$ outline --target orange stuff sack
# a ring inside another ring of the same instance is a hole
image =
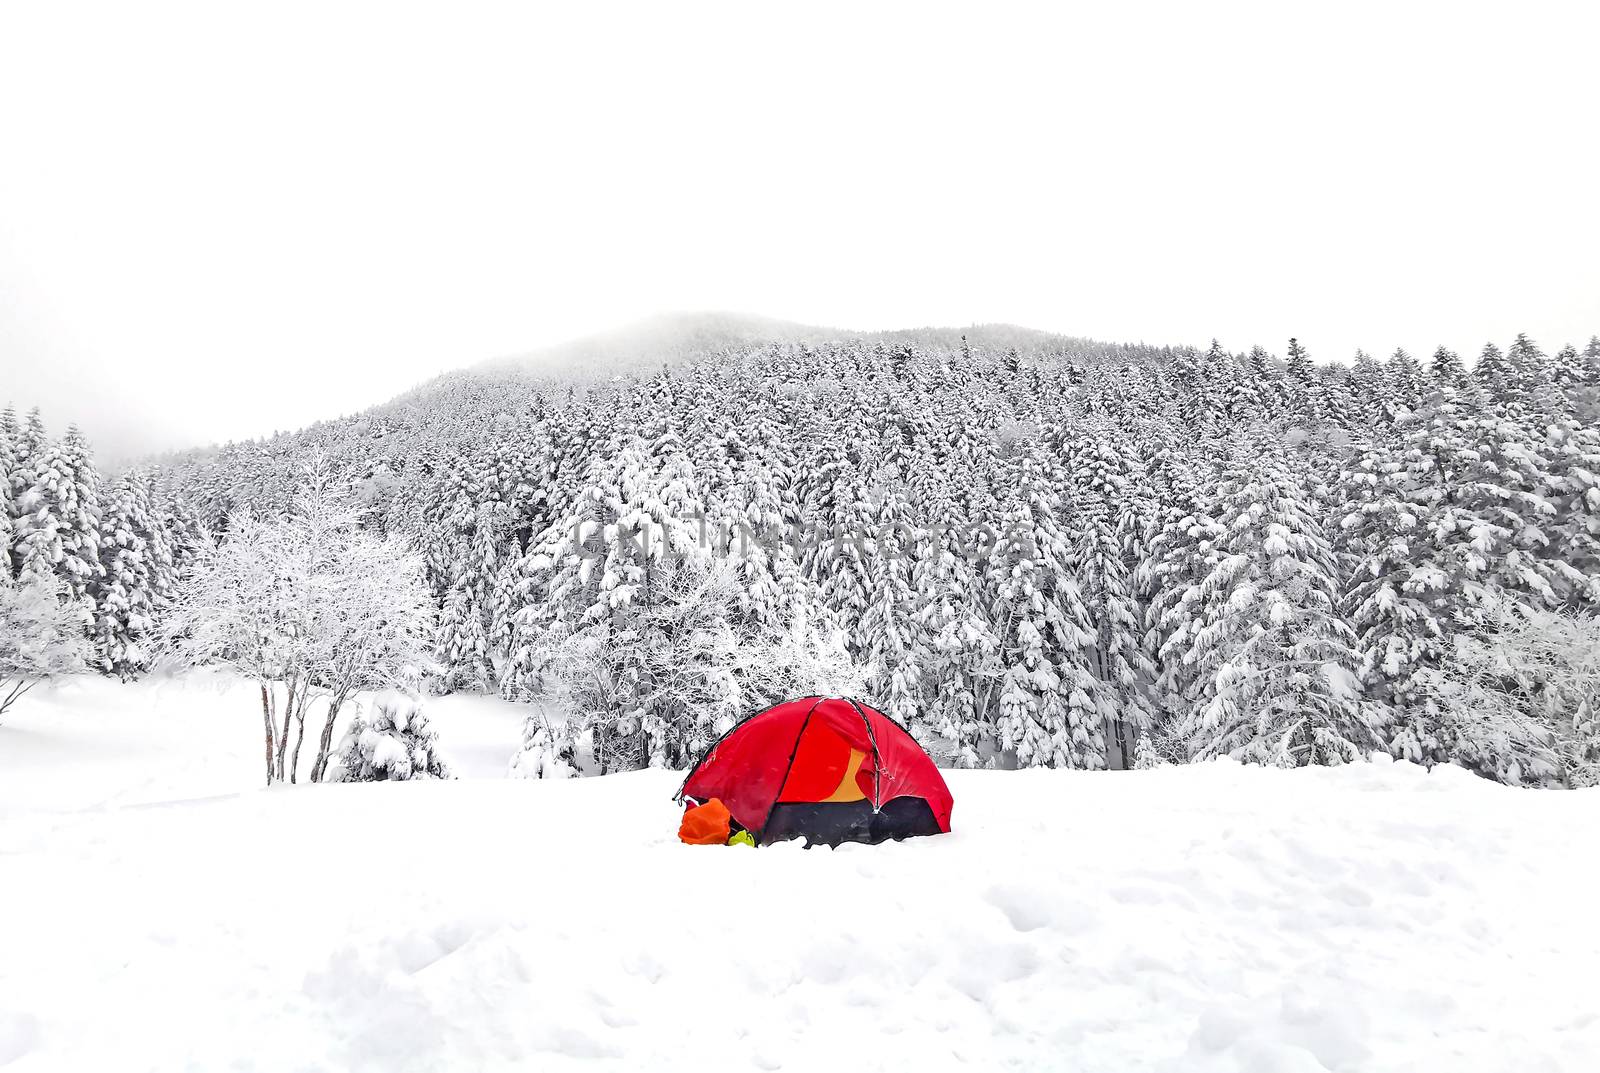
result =
[[[729,839],[731,815],[720,799],[712,798],[706,804],[686,809],[679,830],[679,837],[682,842],[693,845],[725,845]]]

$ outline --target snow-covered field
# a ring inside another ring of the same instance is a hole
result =
[[[467,777],[457,782],[259,788],[259,727],[247,688],[203,679],[127,686],[89,679],[29,695],[0,726],[0,1066],[23,1073],[48,1070],[813,1070],[1588,1071],[1600,1068],[1599,935],[1600,792],[1529,792],[1396,764],[1287,772],[1222,765],[1111,774],[951,772],[955,834],[878,847],[726,849],[678,845],[671,773],[547,783],[501,780],[518,732],[518,711],[489,698],[451,698],[429,704],[445,753]]]

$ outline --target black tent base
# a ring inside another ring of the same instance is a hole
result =
[[[924,799],[916,797],[899,797],[888,801],[876,813],[868,801],[817,803],[779,803],[774,805],[758,840],[762,844],[804,837],[808,848],[813,845],[836,846],[844,842],[880,843],[887,840],[941,833],[931,808]]]

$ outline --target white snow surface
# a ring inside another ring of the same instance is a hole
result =
[[[1594,924],[1600,792],[1513,791],[1457,772],[1386,763],[1288,772],[1217,763],[1144,772],[947,772],[955,800],[954,834],[874,847],[686,847],[677,842],[672,772],[548,782],[500,779],[517,740],[521,710],[489,698],[435,698],[426,707],[461,781],[259,788],[259,717],[248,687],[219,678],[120,685],[88,678],[32,693],[0,724],[0,1066],[10,1073],[64,1070],[730,1070],[1417,1071],[1591,1071],[1600,1067],[1599,934]]]

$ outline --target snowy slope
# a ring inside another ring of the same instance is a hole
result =
[[[173,683],[124,689],[87,683],[24,705],[0,732],[0,1063],[13,1071],[162,1069],[1045,1070],[1594,1070],[1600,1051],[1600,1016],[1591,979],[1600,939],[1592,925],[1600,793],[1526,792],[1396,764],[1285,772],[1223,764],[1130,773],[951,772],[956,833],[884,847],[725,849],[677,845],[671,773],[547,783],[476,779],[447,783],[255,788],[255,739],[237,687]],[[478,699],[458,718],[436,705],[443,746],[454,728],[487,757],[501,728],[515,742],[514,715]],[[176,729],[151,704],[164,696]],[[126,737],[104,729],[126,716]]]

